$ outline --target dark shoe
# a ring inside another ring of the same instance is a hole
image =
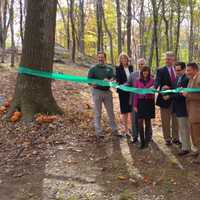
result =
[[[131,137],[130,142],[133,143],[133,144],[138,142],[138,139],[136,138]]]
[[[144,149],[148,147],[148,143],[141,143],[140,148],[140,149]]]
[[[99,142],[105,138],[106,137],[102,134],[100,135],[96,135],[96,139],[98,143]]]
[[[126,135],[119,132],[118,131],[115,135],[120,138],[122,138],[126,136]]]
[[[171,146],[172,145],[172,141],[170,140],[166,140],[165,143],[167,146]]]
[[[179,152],[178,155],[181,156],[187,155],[190,151],[186,150],[183,150]]]
[[[181,142],[178,140],[173,140],[173,143],[177,145],[181,145]]]
[[[140,147],[140,149],[145,149],[146,148],[145,144],[141,144]]]

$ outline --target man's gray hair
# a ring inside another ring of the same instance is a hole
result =
[[[175,57],[175,56],[174,52],[170,51],[168,51],[165,53],[165,57]]]
[[[146,63],[146,62],[145,58],[140,58],[137,60],[137,64],[140,64],[142,61],[145,65]]]

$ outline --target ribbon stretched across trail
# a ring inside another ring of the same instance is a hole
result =
[[[85,77],[80,76],[76,76],[65,74],[58,72],[53,72],[53,73],[37,70],[32,69],[22,66],[20,66],[18,71],[21,75],[22,74],[30,75],[38,77],[53,79],[56,80],[61,80],[78,83],[85,84],[92,84],[102,86],[108,86],[114,88],[120,89],[124,91],[140,94],[151,94],[160,93],[164,94],[171,93],[190,92],[200,92],[200,88],[179,88],[170,90],[166,90],[158,91],[156,89],[152,88],[136,88],[123,85],[119,85],[118,83],[114,82],[110,82],[102,80],[93,79]]]

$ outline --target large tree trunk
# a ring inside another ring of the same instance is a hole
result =
[[[28,7],[26,19],[25,32],[21,62],[21,65],[25,66],[25,67],[43,71],[52,72],[53,68],[54,45],[55,43],[55,33],[56,17],[57,1],[42,0],[38,1],[28,0]],[[60,108],[57,105],[52,94],[51,84],[51,80],[23,74],[19,74],[18,77],[16,86],[15,95],[10,109],[8,113],[8,117],[16,110],[22,111],[23,116],[23,120],[27,121],[31,121],[36,113],[61,114],[62,112]]]

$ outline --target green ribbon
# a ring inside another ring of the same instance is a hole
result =
[[[25,67],[26,66],[20,66],[18,70],[19,73],[22,74],[30,75],[38,77],[47,78],[57,80],[61,80],[78,83],[85,84],[92,84],[102,86],[107,86],[129,92],[140,94],[153,94],[157,93],[166,94],[171,93],[190,92],[200,92],[200,88],[179,88],[170,90],[166,90],[158,91],[156,89],[152,88],[136,88],[123,85],[119,85],[118,83],[114,82],[110,82],[102,80],[93,79],[85,77],[80,76],[76,76],[60,73],[62,72],[56,72],[50,73],[52,72],[47,72],[39,70],[37,70]]]

